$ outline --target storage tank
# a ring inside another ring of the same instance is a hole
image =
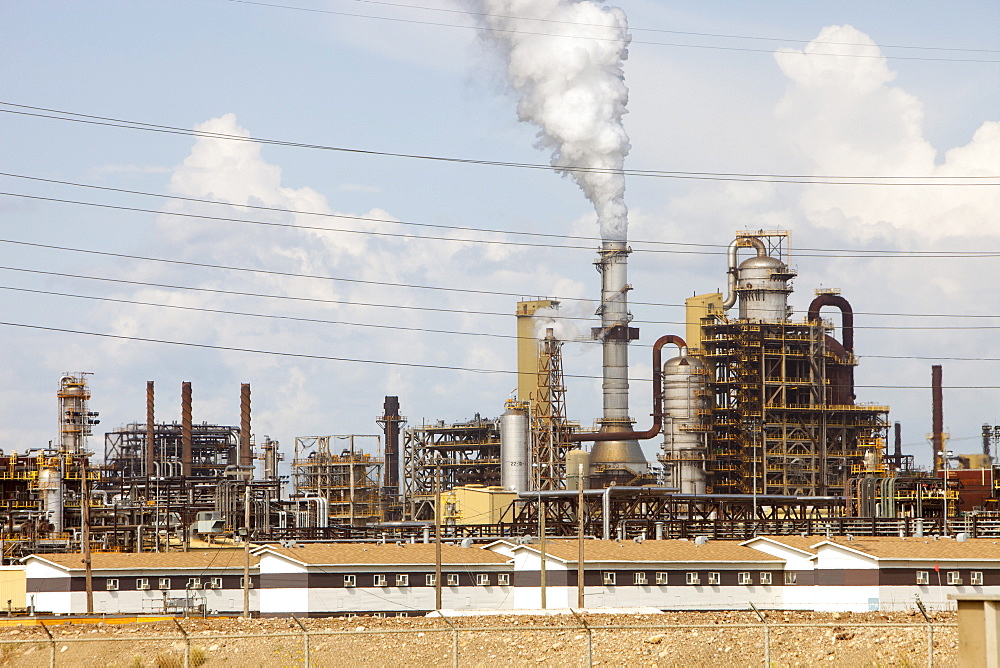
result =
[[[590,453],[580,449],[575,450],[571,450],[566,453],[566,485],[568,490],[589,489]]]
[[[530,435],[527,404],[513,401],[507,403],[507,409],[500,419],[501,484],[506,490],[516,492],[525,492],[530,490]]]
[[[662,461],[665,470],[667,486],[678,488],[683,494],[704,494],[706,490],[705,462],[707,429],[705,418],[710,408],[707,371],[705,365],[699,358],[687,355],[683,349],[681,355],[665,362],[663,366],[663,428],[664,436]]]

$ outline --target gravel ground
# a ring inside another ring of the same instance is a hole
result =
[[[506,615],[451,618],[337,618],[301,620],[309,631],[310,666],[452,666],[453,624],[458,632],[459,665],[466,666],[585,666],[587,634],[581,627],[581,620],[591,627],[593,666],[759,666],[764,664],[764,633],[755,614],[744,612],[683,612],[658,614]],[[922,615],[906,613],[789,613],[768,611],[771,666],[927,666],[928,633]],[[121,668],[181,668],[186,643],[178,625],[170,621],[126,625],[55,623],[50,629],[55,639],[55,657],[57,666],[115,666]],[[303,666],[305,650],[301,628],[293,619],[188,619],[179,621],[191,641],[191,666]],[[52,645],[41,627],[25,626],[0,629],[0,666],[49,666]],[[934,666],[957,666],[957,628],[936,628],[934,634]],[[935,623],[955,623],[955,613],[936,613]],[[864,624],[911,624],[915,627],[887,626],[867,629]],[[510,626],[511,630],[470,630]],[[626,628],[602,630],[601,626],[621,626]]]

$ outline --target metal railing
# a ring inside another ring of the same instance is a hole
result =
[[[558,662],[592,666],[596,660],[604,664],[623,662],[621,656],[604,656],[608,652],[618,652],[623,644],[622,632],[628,631],[647,636],[635,642],[647,643],[651,653],[658,647],[705,649],[707,632],[728,635],[737,630],[750,631],[760,640],[751,648],[747,642],[737,649],[748,666],[754,661],[766,667],[782,659],[792,641],[774,637],[809,630],[811,639],[822,633],[837,638],[866,630],[915,630],[909,646],[898,651],[913,654],[919,644],[927,666],[934,667],[936,660],[950,665],[956,662],[957,623],[935,621],[925,615],[923,620],[910,623],[871,622],[846,620],[804,623],[770,620],[755,608],[756,622],[602,624],[586,611],[573,611],[546,619],[553,624],[540,624],[537,618],[525,619],[526,624],[482,625],[482,619],[436,615],[412,628],[369,629],[361,625],[354,630],[310,629],[304,621],[293,615],[294,625],[290,630],[271,632],[240,632],[218,633],[203,629],[186,628],[178,619],[172,620],[177,632],[170,635],[110,635],[110,629],[88,632],[86,636],[64,636],[62,622],[37,622],[43,634],[33,634],[35,638],[0,639],[0,663],[11,659],[15,646],[47,646],[49,667],[82,665],[80,652],[68,652],[69,646],[82,644],[88,665],[96,659],[92,643],[127,643],[133,652],[137,644],[145,653],[157,653],[151,665],[190,668],[199,666],[210,659],[204,646],[256,639],[267,639],[267,650],[289,638],[298,657],[286,656],[282,664],[310,668],[344,660],[351,639],[364,639],[361,646],[388,648],[391,638],[407,642],[427,636],[436,640],[435,650],[448,649],[428,662],[414,656],[412,661],[403,661],[404,655],[396,657],[408,665],[450,665],[454,667],[483,663],[482,656],[471,656],[475,650],[462,654],[462,636],[479,634],[478,643],[483,643],[483,633],[495,640],[509,642],[513,633],[539,640],[539,635],[579,632],[571,641],[550,646],[546,649],[560,648]],[[246,653],[245,649],[238,655],[247,663],[263,662],[269,658]],[[511,657],[491,655],[490,663],[519,659],[511,649]],[[131,665],[145,665],[137,652]],[[371,623],[371,618],[358,616],[355,621]],[[888,660],[910,661],[908,657],[899,656]],[[434,620],[442,620],[446,626],[434,625]],[[41,665],[38,655],[32,665]],[[461,626],[472,620],[477,625]],[[952,639],[947,646],[941,640]]]

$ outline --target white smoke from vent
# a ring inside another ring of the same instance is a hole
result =
[[[627,210],[624,200],[625,185],[622,170],[631,145],[622,123],[628,99],[623,68],[630,39],[625,11],[589,0],[469,0],[488,39],[505,56],[507,81],[518,99],[518,118],[539,127],[537,147],[552,151],[551,164],[564,174],[571,176],[594,205],[604,240],[626,240]],[[581,167],[584,172],[568,168]]]

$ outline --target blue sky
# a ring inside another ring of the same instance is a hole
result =
[[[0,4],[0,101],[170,126],[374,151],[531,163],[547,163],[532,126],[519,122],[497,56],[483,43],[460,1],[380,3],[308,0],[256,4],[219,0],[73,3],[41,1]],[[1000,7],[991,2],[710,2],[620,2],[633,32],[624,71],[630,98],[624,124],[632,145],[626,168],[693,172],[863,176],[1000,175]],[[17,107],[0,105],[0,172],[226,202],[452,226],[597,237],[593,208],[572,182],[550,171],[469,165],[208,140],[13,114]],[[179,382],[194,383],[195,420],[237,424],[239,383],[253,384],[256,434],[278,439],[289,451],[295,435],[373,433],[384,394],[398,394],[410,422],[499,414],[515,383],[512,376],[186,348],[0,326],[0,449],[35,448],[56,436],[54,392],[62,371],[92,371],[93,404],[107,429],[144,418],[144,381],[156,380],[161,420],[179,420]],[[2,192],[171,211],[416,235],[405,238],[271,228],[0,196],[2,239],[226,266],[536,296],[593,299],[599,289],[593,250],[490,245],[463,241],[510,237],[199,205],[0,176]],[[312,323],[130,305],[0,289],[5,322],[321,356],[469,368],[514,369],[513,339],[514,318],[236,296],[0,270],[0,286],[191,307],[381,326]],[[736,229],[789,228],[797,248],[916,251],[997,249],[998,186],[959,187],[812,186],[628,177],[631,240],[726,245]],[[792,257],[800,275],[790,302],[801,312],[818,286],[840,288],[857,310],[858,385],[859,400],[890,405],[910,451],[927,461],[932,360],[876,356],[1000,357],[994,329],[1000,318],[934,318],[875,314],[953,314],[995,316],[996,259]],[[516,297],[397,288],[182,266],[0,243],[0,266],[124,280],[306,298],[496,313],[512,313]],[[725,286],[725,260],[715,247],[709,255],[635,252],[629,268],[633,302],[633,310],[646,346],[681,320],[683,298]],[[945,419],[957,451],[977,451],[980,424],[997,422],[997,390],[946,390]],[[943,361],[946,386],[996,386],[998,362]],[[599,380],[571,377],[567,401],[571,417],[588,426],[600,411]],[[597,376],[600,356],[595,345],[570,342],[564,354],[567,374]],[[778,50],[802,50],[824,33],[815,49],[846,53],[871,40],[870,57],[774,56]],[[580,335],[595,323],[591,301],[565,301]],[[649,409],[648,382],[634,381],[632,414],[644,425]],[[634,378],[650,378],[646,347],[632,351]],[[464,335],[389,329],[385,326],[462,331]]]

